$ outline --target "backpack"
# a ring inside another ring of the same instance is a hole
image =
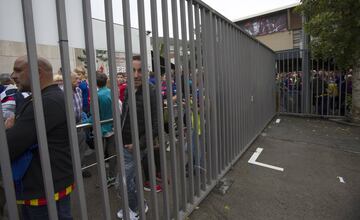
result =
[[[25,174],[29,167],[33,157],[33,150],[37,149],[39,145],[35,144],[29,148],[21,155],[11,163],[11,167],[13,176],[13,180],[17,186],[20,183],[23,178]]]

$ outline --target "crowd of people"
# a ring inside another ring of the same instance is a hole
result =
[[[13,73],[0,75],[0,86],[2,113],[5,124],[15,186],[17,203],[21,206],[21,213],[22,219],[48,219],[48,213],[39,153],[36,129],[32,94],[27,56],[23,56],[16,59],[13,68]],[[70,149],[64,96],[63,73],[61,68],[54,75],[51,63],[44,58],[38,57],[40,83],[49,153],[51,164],[58,215],[59,219],[72,219],[70,200],[70,195],[74,188],[74,177]],[[134,148],[131,129],[127,80],[127,74],[123,72],[116,73],[119,96],[117,100],[112,100],[111,92],[108,74],[98,71],[96,74],[97,94],[100,121],[108,121],[101,124],[101,133],[104,145],[104,152],[105,158],[113,157],[106,161],[106,173],[108,187],[116,185],[119,175],[116,168],[114,132],[112,106],[114,102],[118,102],[121,114],[121,122],[126,180],[128,194],[130,219],[139,219],[138,200],[135,179],[136,162],[132,152]],[[142,168],[144,177],[144,191],[150,191],[150,177],[147,158],[148,150],[146,138],[144,101],[142,79],[141,56],[134,56],[132,62],[135,92],[139,144]],[[90,91],[86,68],[78,66],[71,73],[72,101],[76,125],[93,123],[93,110],[90,105],[91,101]],[[155,187],[156,192],[162,192],[161,184],[168,184],[168,181],[163,181],[161,175],[159,144],[157,140],[158,134],[157,104],[155,91],[156,79],[153,73],[149,76],[149,94],[150,98],[152,131],[154,142],[154,153],[157,183]],[[92,126],[77,126],[79,148],[81,163],[85,166],[85,156],[89,149],[94,149]],[[164,113],[165,131],[168,132],[169,128],[167,117],[166,98],[167,98],[166,75],[161,73],[161,94],[163,98]],[[177,101],[176,82],[172,80],[172,101]],[[82,174],[85,179],[93,176],[89,170],[83,169]],[[117,216],[123,219],[123,210],[118,210]],[[0,206],[5,200],[4,195],[0,195]],[[149,210],[145,201],[145,211]],[[5,210],[2,204],[1,211]],[[184,91],[183,87],[178,91]],[[202,131],[198,131],[199,136]],[[0,216],[5,214],[0,212]]]
[[[345,72],[339,71],[315,70],[310,70],[310,94],[312,114],[326,115],[329,114],[339,114],[344,115],[350,111],[352,88],[352,71],[351,69]],[[282,112],[301,113],[301,107],[303,91],[303,73],[298,71],[292,72],[283,72],[275,74],[278,88],[278,94],[281,98],[278,98],[278,105]]]

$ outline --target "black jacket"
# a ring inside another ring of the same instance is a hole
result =
[[[64,95],[61,89],[56,85],[52,85],[42,90],[42,98],[45,122],[50,160],[55,193],[64,190],[73,183],[73,170],[70,150],[66,117]],[[28,148],[37,143],[37,137],[33,105],[31,95],[24,100],[22,107],[17,114],[14,126],[6,131],[11,161],[19,157]],[[22,189],[17,199],[24,200],[45,198],[45,193],[42,174],[40,156],[37,148],[33,153],[33,159],[22,181]]]
[[[143,94],[142,87],[135,92],[136,104],[137,118],[138,122],[139,140],[140,149],[145,151],[146,147],[146,137],[145,118],[144,99]],[[123,144],[132,144],[131,128],[130,117],[131,113],[129,107],[129,101],[128,92],[126,89],[125,94],[125,99],[123,104],[122,121],[123,128],[122,132],[123,138]],[[150,84],[149,86],[151,111],[152,131],[154,140],[158,135],[158,130],[157,109],[156,107],[157,103],[156,98],[156,94],[154,86]]]

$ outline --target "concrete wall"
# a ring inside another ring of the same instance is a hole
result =
[[[267,35],[255,37],[257,39],[272,49],[272,50],[277,51],[284,50],[293,49],[293,36],[292,31],[287,31],[283,32],[279,32]]]
[[[26,47],[25,43],[20,42],[8,41],[0,40],[0,73],[11,73],[13,68],[14,61],[18,57],[26,54]],[[53,72],[57,72],[61,65],[60,54],[59,47],[55,46],[47,45],[37,45],[37,49],[38,55],[47,58],[51,63],[53,67]],[[75,52],[74,48],[70,48],[69,52],[71,68],[76,67],[76,63]]]

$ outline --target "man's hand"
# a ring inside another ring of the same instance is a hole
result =
[[[133,144],[127,144],[123,146],[130,151],[132,151],[133,147]]]
[[[15,117],[13,116],[9,117],[7,120],[6,118],[5,124],[5,128],[8,129],[14,126],[15,121]]]

